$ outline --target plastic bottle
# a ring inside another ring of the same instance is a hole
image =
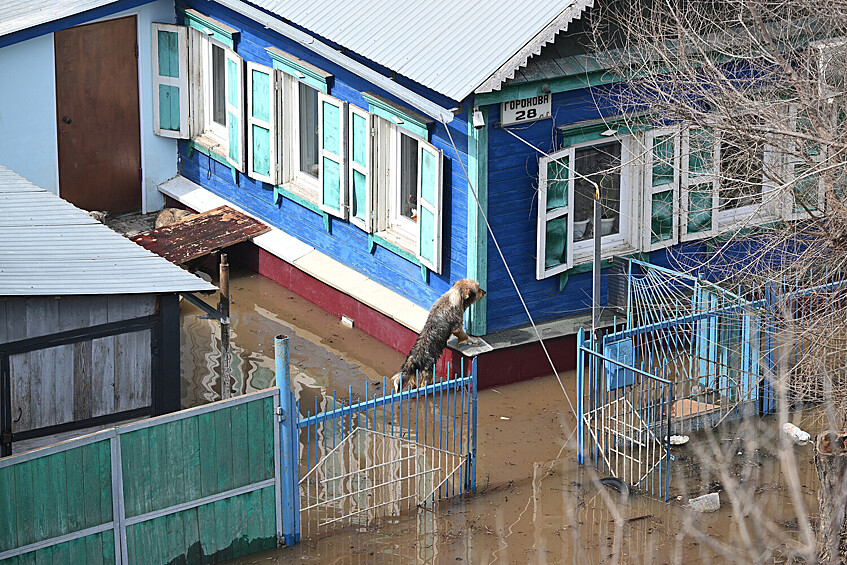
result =
[[[788,422],[783,425],[783,430],[793,438],[797,442],[802,443],[807,443],[810,439],[810,434],[802,430],[794,424]]]

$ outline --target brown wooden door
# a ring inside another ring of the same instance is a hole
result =
[[[59,188],[61,197],[85,210],[101,210],[116,214],[141,210],[141,168],[136,17],[122,18],[65,29],[55,33],[55,53],[58,132]]]

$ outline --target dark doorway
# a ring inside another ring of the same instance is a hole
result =
[[[56,96],[57,100],[59,187],[61,197],[83,209],[108,211],[112,215],[141,210],[141,165],[136,18],[131,16],[67,29],[55,33]]]

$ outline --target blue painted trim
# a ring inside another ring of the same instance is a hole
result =
[[[434,123],[434,122],[412,110],[403,107],[377,95],[370,92],[363,92],[362,95],[368,103],[369,107],[368,111],[381,117],[408,130],[429,142],[429,125]]]
[[[215,161],[222,165],[226,166],[230,171],[233,184],[237,185],[237,170],[227,161],[226,157],[197,142],[193,140],[187,140],[188,150],[187,157],[191,158],[194,150],[209,157],[210,159]]]
[[[326,94],[329,94],[329,84],[333,79],[333,75],[293,55],[284,52],[274,47],[269,47],[265,49],[273,61],[273,68],[281,70],[287,74],[292,76],[314,88]]]
[[[428,284],[429,282],[429,268],[420,262],[416,256],[411,252],[398,246],[376,234],[368,233],[368,252],[373,255],[376,245],[377,245],[399,256],[420,267],[423,281]]]
[[[230,50],[235,50],[234,44],[239,35],[239,31],[213,19],[195,10],[182,8],[178,10],[182,16],[187,26],[196,29],[228,47]]]
[[[321,216],[324,221],[324,226],[327,233],[331,233],[329,214],[324,211],[315,203],[291,191],[280,185],[274,186],[274,205],[280,206],[283,197]]]
[[[0,37],[0,48],[52,33],[99,19],[153,2],[155,0],[122,0],[111,4],[48,22]]]

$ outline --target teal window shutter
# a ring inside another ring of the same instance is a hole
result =
[[[536,277],[539,280],[555,275],[573,267],[573,252],[574,236],[572,222],[572,211],[574,199],[572,178],[570,167],[574,157],[574,148],[567,148],[539,159],[538,219],[537,224]]]
[[[153,22],[152,27],[153,102],[154,133],[161,136],[184,139],[189,138],[189,98],[187,65],[188,61],[188,50],[187,27]]]
[[[347,215],[346,190],[347,173],[346,166],[347,142],[346,125],[346,103],[319,91],[318,96],[318,135],[320,151],[318,167],[319,202],[321,209],[345,220]]]
[[[243,81],[243,62],[240,56],[227,49],[225,50],[226,58],[225,72],[226,76],[226,121],[228,148],[226,157],[228,162],[239,171],[244,172],[244,133],[243,112],[244,104]]]
[[[247,176],[275,185],[279,183],[278,178],[277,133],[276,128],[277,119],[276,90],[276,71],[269,67],[248,61],[246,66],[247,78]]]
[[[442,217],[442,187],[443,153],[429,143],[418,141],[419,180],[418,217],[418,252],[417,256],[421,263],[437,273],[441,273],[442,243],[441,239]]]
[[[351,222],[369,233],[374,232],[373,211],[373,196],[371,183],[372,175],[372,132],[373,126],[371,114],[351,104],[348,108],[349,148],[348,154],[349,218]]]

